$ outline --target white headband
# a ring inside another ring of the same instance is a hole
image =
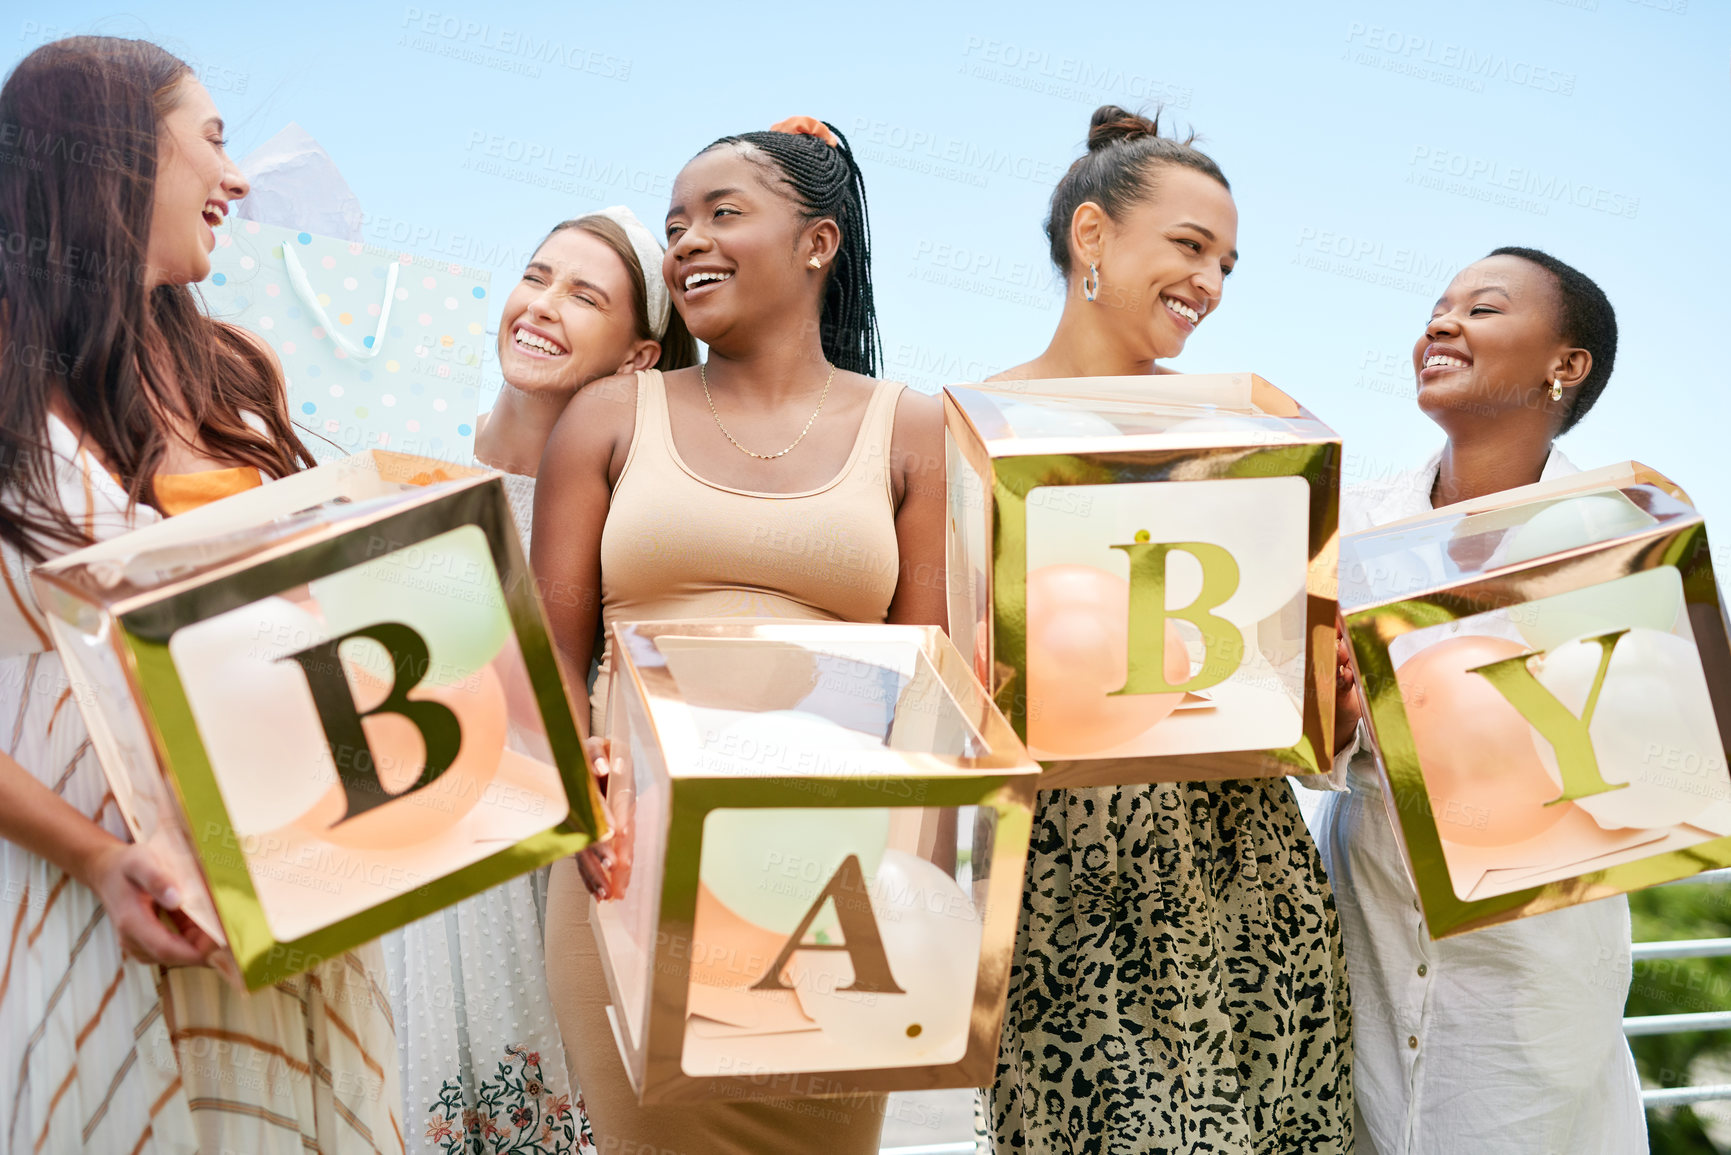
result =
[[[668,326],[670,310],[670,296],[661,272],[663,248],[648,229],[627,206],[617,205],[601,209],[587,215],[607,217],[622,228],[630,242],[639,262],[645,283],[648,320],[651,334],[658,341],[664,337]]]

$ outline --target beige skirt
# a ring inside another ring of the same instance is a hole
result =
[[[825,1155],[877,1155],[886,1096],[839,1099],[639,1105],[617,1049],[607,1014],[609,994],[589,916],[589,897],[572,858],[555,862],[549,882],[546,934],[547,983],[571,1070],[575,1073],[600,1151],[652,1151],[660,1155],[765,1155],[821,1152]]]

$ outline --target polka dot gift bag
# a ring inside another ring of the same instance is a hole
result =
[[[326,237],[256,221],[232,219],[218,230],[211,275],[200,287],[213,315],[257,333],[275,349],[284,367],[292,416],[311,435],[304,439],[320,462],[370,449],[385,449],[462,463],[471,459],[483,357],[489,276],[485,271],[353,241]]]

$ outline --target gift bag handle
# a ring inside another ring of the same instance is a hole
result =
[[[349,355],[359,359],[369,359],[377,356],[381,349],[395,295],[400,266],[396,261],[389,262],[384,291],[384,300],[370,348],[356,344],[337,330],[313,289],[304,269],[290,244],[285,242],[282,249],[291,287],[304,306],[309,310],[331,339]]]

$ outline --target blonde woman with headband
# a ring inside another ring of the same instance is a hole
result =
[[[697,346],[673,308],[661,271],[663,247],[627,206],[614,206],[557,225],[530,258],[518,284],[508,297],[500,320],[497,352],[505,381],[493,408],[478,418],[474,452],[479,463],[503,470],[526,552],[530,541],[533,483],[543,451],[556,422],[578,389],[601,378],[651,368],[667,371],[695,364]]]
[[[404,1137],[408,1151],[532,1150],[553,1155],[594,1151],[577,1089],[568,1073],[545,982],[542,940],[546,870],[522,876],[387,936],[385,943],[409,1127]],[[695,344],[671,306],[661,272],[662,248],[628,208],[616,206],[558,224],[536,249],[503,306],[497,349],[504,380],[497,403],[478,420],[475,453],[478,463],[503,470],[515,520],[526,551],[530,543],[535,477],[547,438],[573,395],[596,379],[653,368],[672,370],[694,363]],[[611,1038],[577,1044],[612,1047]]]

